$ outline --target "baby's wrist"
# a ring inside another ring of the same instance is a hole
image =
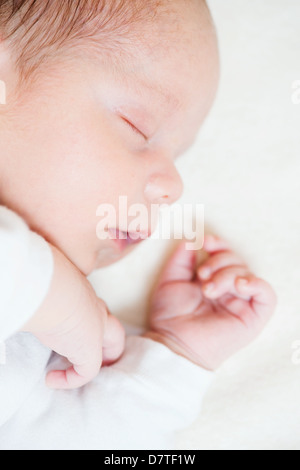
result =
[[[150,330],[148,331],[142,335],[144,337],[160,343],[167,347],[176,354],[181,356],[200,367],[207,370],[213,371],[213,369],[211,369],[203,364],[190,354],[187,350],[182,347],[176,342],[168,337],[154,331]]]

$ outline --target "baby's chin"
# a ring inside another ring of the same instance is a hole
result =
[[[111,266],[111,265],[115,264],[123,259],[131,253],[133,252],[136,247],[135,245],[134,245],[126,247],[123,251],[116,251],[116,249],[111,247],[106,247],[100,250],[97,254],[94,267],[93,269],[95,270]]]
[[[103,240],[102,246],[98,248],[94,259],[93,270],[104,268],[112,265],[116,263],[124,258],[128,255],[132,253],[134,249],[146,240],[151,234],[144,232],[146,233],[141,234],[141,232],[137,233],[122,232],[118,229],[110,229],[110,238]]]

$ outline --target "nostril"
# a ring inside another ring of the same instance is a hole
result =
[[[181,197],[183,190],[183,183],[178,173],[174,175],[169,172],[167,173],[152,176],[144,190],[144,194],[148,200],[152,203],[158,203],[171,204],[177,201]]]

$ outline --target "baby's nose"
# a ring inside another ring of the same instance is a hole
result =
[[[182,195],[184,187],[183,182],[180,176],[175,167],[174,166],[174,170],[170,173],[161,174],[153,175],[150,179],[144,191],[147,201],[153,204],[172,204],[178,200]]]

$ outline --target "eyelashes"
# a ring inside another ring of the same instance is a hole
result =
[[[124,117],[122,117],[123,122],[137,135],[141,137],[146,141],[148,140],[147,136],[146,136],[127,119]]]

